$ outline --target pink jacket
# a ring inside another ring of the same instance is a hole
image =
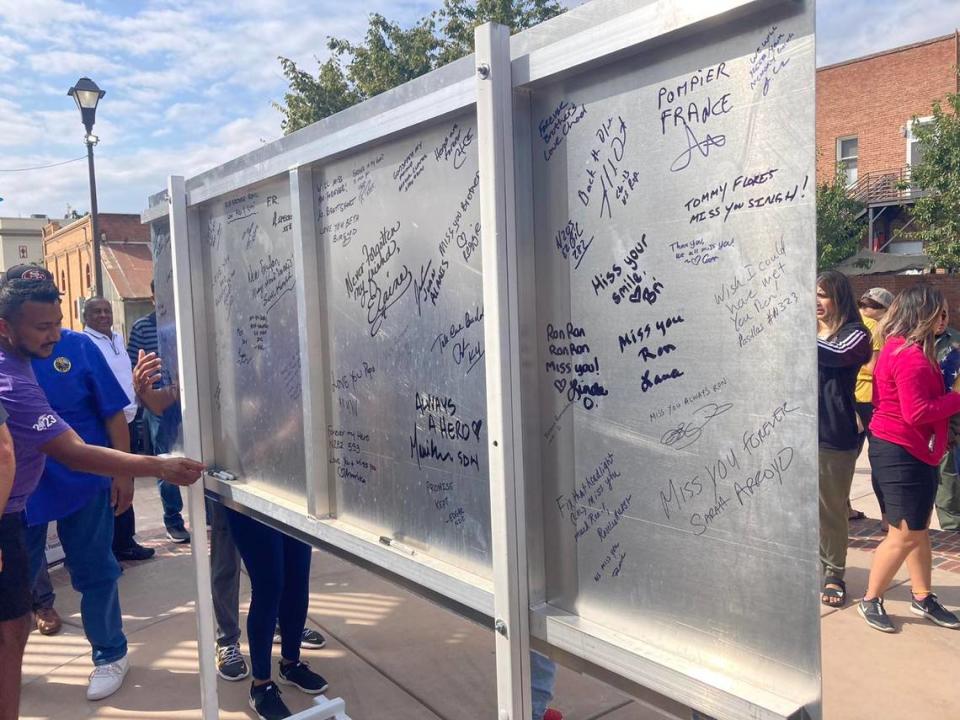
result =
[[[942,374],[927,358],[920,347],[912,346],[896,352],[906,341],[901,337],[892,337],[886,342],[880,353],[874,372],[873,404],[875,408],[869,430],[877,437],[903,447],[917,459],[930,465],[938,465],[946,451],[949,417],[960,412],[960,393],[945,392]]]

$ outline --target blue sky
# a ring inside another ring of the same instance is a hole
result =
[[[327,0],[145,0],[0,0],[0,171],[53,163],[84,156],[83,130],[77,109],[65,92],[81,75],[92,77],[107,93],[98,111],[95,133],[102,139],[96,150],[99,206],[102,212],[139,212],[169,174],[190,175],[230,159],[280,135],[280,115],[270,104],[281,99],[286,86],[276,56],[293,57],[304,69],[316,70],[315,57],[326,58],[325,38],[331,35],[358,40],[366,29],[368,13],[379,12],[406,25],[440,5],[442,0],[366,0],[362,3]],[[948,33],[960,26],[960,1],[949,0],[820,0],[818,7],[818,64],[825,64]],[[61,218],[69,206],[85,213],[89,204],[86,162],[75,162],[54,168],[25,172],[0,172],[0,216],[42,213]]]

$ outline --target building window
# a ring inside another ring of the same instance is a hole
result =
[[[86,287],[88,291],[91,286],[91,273],[89,263],[87,263],[85,267],[85,273]]]
[[[61,270],[61,282],[59,288],[61,292],[66,292],[66,288],[67,288],[65,271]]]
[[[910,120],[907,124],[906,141],[907,145],[906,150],[906,163],[909,165],[916,165],[921,163],[923,159],[923,147],[915,136],[914,130],[918,126],[930,123],[934,119],[931,117],[924,117]]]
[[[856,184],[858,177],[858,139],[855,135],[851,137],[843,137],[837,139],[837,164],[845,178],[847,187]]]

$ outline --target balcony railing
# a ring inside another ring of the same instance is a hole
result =
[[[860,175],[856,183],[849,188],[848,193],[851,198],[867,206],[900,202],[907,203],[912,202],[926,193],[911,184],[911,168],[908,164],[897,169],[870,172]]]

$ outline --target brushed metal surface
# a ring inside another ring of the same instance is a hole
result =
[[[397,540],[482,576],[490,576],[490,505],[487,473],[482,280],[480,261],[478,175],[475,123],[470,113],[426,126],[314,170],[316,234],[322,255],[322,303],[328,330],[328,434],[330,471],[335,477],[338,518]]]
[[[288,177],[284,176],[212,200],[200,207],[199,224],[204,283],[203,310],[207,314],[211,364],[210,381],[212,387],[214,456],[218,464],[250,485],[262,485],[277,494],[306,505],[306,493],[298,320],[295,295],[294,246]]]
[[[816,426],[814,308],[815,226],[813,5],[796,3],[642,53],[633,59],[534,89],[532,107],[540,429],[547,603],[572,615],[676,654],[718,684],[742,679],[814,708],[819,695]]]

